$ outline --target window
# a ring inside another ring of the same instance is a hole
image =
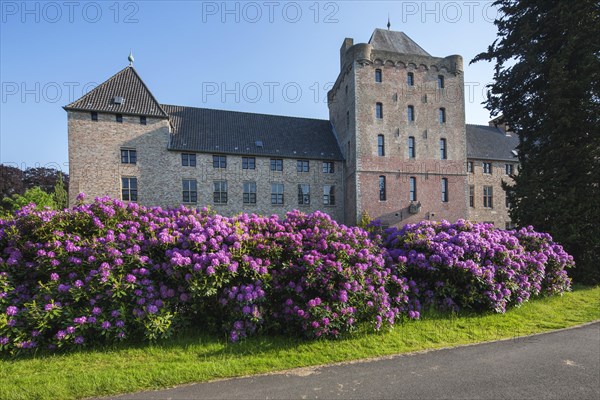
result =
[[[474,185],[470,185],[469,188],[469,206],[471,207],[475,207],[475,187]]]
[[[440,158],[443,160],[447,159],[447,141],[445,138],[441,138],[440,141]]]
[[[514,169],[513,164],[507,164],[509,163],[505,164],[505,174],[508,175],[512,175],[514,171]]]
[[[411,137],[408,138],[408,142],[409,158],[413,158],[413,160],[416,156],[415,138],[411,136]]]
[[[298,187],[298,204],[301,205],[309,205],[310,203],[310,185],[306,184],[299,184]]]
[[[410,201],[417,201],[417,182],[415,177],[410,177]]]
[[[254,170],[256,167],[256,162],[254,157],[242,157],[242,169],[249,169]]]
[[[244,183],[243,184],[243,203],[246,204],[256,204],[256,198],[257,200],[256,192],[257,194],[256,183],[254,182],[246,182]]]
[[[408,72],[407,77],[407,85],[412,87],[413,85],[414,87],[414,73],[410,72]]]
[[[284,204],[284,185],[280,183],[272,183],[271,186],[271,204],[280,205]]]
[[[140,124],[143,125],[147,125],[147,117],[145,116],[140,116]]]
[[[190,153],[182,153],[181,156],[182,162],[182,166],[196,167],[196,154]]]
[[[213,198],[215,204],[226,204],[228,200],[227,185],[227,181],[214,181],[214,185]]]
[[[375,82],[380,83],[382,82],[382,70],[380,69],[376,69],[375,72]]]
[[[121,149],[121,163],[126,164],[136,164],[137,160],[137,153],[135,149]]]
[[[197,181],[194,179],[187,180],[185,178],[182,182],[182,197],[183,203],[197,203]]]
[[[123,115],[121,114],[116,114],[116,122],[118,123],[122,123],[123,121]]]
[[[271,159],[270,162],[270,170],[273,171],[282,171],[283,169],[283,160],[281,159]]]
[[[385,156],[385,149],[384,136],[382,135],[378,135],[377,139],[378,143],[378,156]]]
[[[382,119],[383,117],[383,107],[382,103],[376,103],[376,118],[378,119]]]
[[[414,122],[415,120],[414,106],[410,105],[407,108],[407,117],[409,122]]]
[[[446,123],[446,112],[445,108],[440,108],[439,111],[439,120],[440,124],[442,124]]]
[[[438,75],[438,79],[437,80],[439,89],[443,89],[445,86],[445,80],[443,75]]]
[[[348,130],[350,126],[350,115],[348,110],[346,113],[346,129]]]
[[[323,173],[334,173],[334,162],[323,161]]]
[[[442,202],[448,202],[448,179],[446,178],[442,178],[442,185],[441,196]]]
[[[326,205],[335,205],[335,186],[331,185],[326,185],[322,188],[324,188],[323,193],[323,204]]]
[[[122,200],[127,201],[138,201],[138,192],[137,177],[122,177]]]
[[[297,160],[297,172],[301,173],[304,172],[309,172],[309,160]]]
[[[483,162],[482,165],[483,169],[483,173],[486,174],[492,174],[492,163],[488,162]]]
[[[483,189],[483,204],[484,208],[493,208],[493,187],[491,186],[484,186]]]
[[[213,155],[213,168],[218,169],[225,169],[227,166],[227,160],[226,156],[217,155]]]
[[[467,172],[470,173],[474,173],[474,165],[472,161],[468,161],[467,164]]]
[[[382,201],[386,201],[386,177],[384,176],[380,176],[379,179],[379,200]]]
[[[91,120],[94,121],[98,121],[98,113],[96,112],[91,112]]]

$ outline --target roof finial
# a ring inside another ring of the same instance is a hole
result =
[[[131,50],[130,49],[130,53],[128,57],[128,60],[130,64],[128,65],[133,66],[134,58]]]
[[[391,26],[389,12],[388,15],[388,19],[387,26],[389,32]]]

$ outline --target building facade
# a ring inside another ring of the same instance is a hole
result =
[[[81,98],[65,107],[68,117],[70,181],[70,202],[82,191],[92,198],[106,195],[151,206],[209,206],[219,213],[229,215],[240,213],[279,214],[295,209],[309,212],[320,210],[347,224],[356,224],[364,212],[388,225],[399,225],[424,219],[451,220],[462,218],[492,222],[501,227],[511,226],[500,181],[510,179],[501,172],[516,172],[514,149],[518,141],[499,128],[465,125],[463,60],[460,56],[436,57],[430,55],[402,32],[376,29],[368,43],[354,44],[352,39],[345,39],[340,50],[340,73],[328,96],[330,120],[322,120],[246,113],[159,104],[131,64]],[[492,163],[493,173],[483,173],[486,163]]]

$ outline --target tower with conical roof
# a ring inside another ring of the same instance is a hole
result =
[[[340,73],[328,96],[330,118],[345,160],[344,183],[345,203],[345,223],[355,224],[364,212],[388,225],[398,225],[428,219],[445,219],[453,221],[466,216],[465,172],[466,150],[463,64],[461,56],[436,57],[431,55],[404,33],[390,30],[375,29],[368,43],[355,44],[353,39],[345,38],[340,49]]]

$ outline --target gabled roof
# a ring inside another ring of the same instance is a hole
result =
[[[375,50],[381,50],[406,54],[412,54],[431,57],[432,56],[428,53],[409,37],[405,33],[401,32],[384,30],[385,29],[375,29],[369,41]]]
[[[173,129],[169,149],[177,151],[203,152],[276,157],[322,159],[327,160],[343,160],[331,123],[327,120],[322,120],[219,110],[169,105],[162,105],[170,117],[170,121]]]
[[[65,110],[91,111],[125,114],[141,115],[168,118],[167,114],[156,100],[136,71],[132,66],[128,66],[104,82],[76,101],[64,107]],[[121,97],[123,100],[122,104],[115,103],[115,97]]]
[[[507,136],[503,130],[499,128],[482,125],[478,125],[466,124],[467,154],[467,158],[472,159],[497,160],[508,161],[518,161],[516,156],[513,152],[517,147],[519,143],[518,135],[514,134]]]

